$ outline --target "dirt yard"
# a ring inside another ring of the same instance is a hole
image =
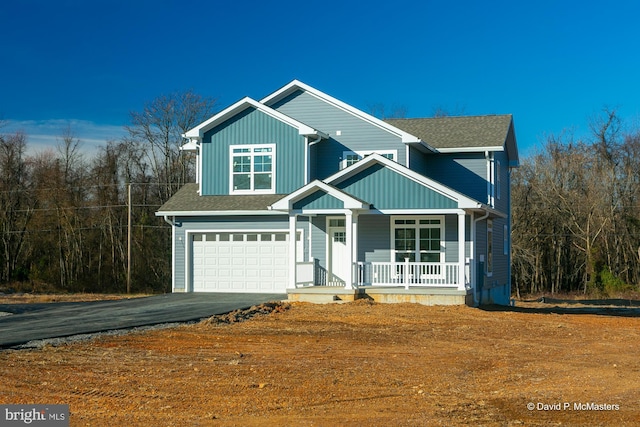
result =
[[[598,308],[602,314],[593,314],[577,305],[557,307],[532,303],[519,309],[491,310],[463,307],[429,307],[412,304],[377,304],[360,301],[344,304],[317,305],[300,303],[289,305],[274,304],[246,321],[247,313],[209,319],[197,324],[98,339],[37,350],[7,350],[0,352],[0,403],[70,404],[71,426],[271,426],[429,426],[433,425],[536,426],[558,425],[581,426],[640,426],[640,308]]]

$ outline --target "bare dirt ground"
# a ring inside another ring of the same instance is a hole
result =
[[[316,305],[303,303],[266,305],[244,313],[232,313],[195,324],[43,348],[39,350],[7,350],[0,353],[0,403],[70,404],[71,426],[210,426],[284,425],[289,426],[403,426],[426,425],[542,426],[553,425],[585,426],[640,425],[640,308],[601,308],[594,312],[588,305],[523,303],[512,309],[483,309],[464,307],[430,307],[414,304],[375,304],[359,301],[345,304]]]

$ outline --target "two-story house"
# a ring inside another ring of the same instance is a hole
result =
[[[159,209],[158,214],[172,225],[172,292],[241,292],[288,293],[290,299],[304,299],[314,294],[345,300],[366,296],[381,301],[412,301],[443,304],[510,303],[510,170],[519,164],[512,116],[506,115],[381,120],[296,80],[259,101],[245,97],[186,133],[183,149],[196,152],[197,178],[194,184],[187,184]]]

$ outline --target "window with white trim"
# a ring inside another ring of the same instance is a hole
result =
[[[230,158],[231,162],[230,169],[230,194],[255,193],[275,193],[275,144],[263,144],[261,145],[236,145],[230,147]]]
[[[501,164],[499,160],[496,163],[495,173],[496,175],[496,197],[499,201],[501,197],[501,187],[502,189],[501,181]]]
[[[365,157],[371,154],[375,153],[380,155],[390,160],[397,161],[397,150],[379,150],[374,151],[359,151],[355,152],[351,151],[347,151],[343,152],[343,156],[340,165],[340,169],[343,169],[361,160]]]
[[[393,256],[392,261],[399,262],[404,262],[407,257],[410,262],[431,262],[438,263],[443,262],[444,258],[443,242],[444,232],[443,228],[444,224],[443,218],[423,217],[417,218],[393,218]]]
[[[504,256],[509,254],[509,238],[508,227],[505,223],[505,225],[503,225],[503,252]]]
[[[487,276],[492,276],[493,258],[493,220],[488,219],[487,222],[487,251],[486,270]]]

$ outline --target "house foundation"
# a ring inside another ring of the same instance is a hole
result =
[[[471,291],[443,288],[413,288],[407,289],[395,287],[367,287],[355,289],[347,289],[340,287],[318,286],[310,286],[287,290],[288,301],[308,302],[320,304],[342,302],[352,302],[358,299],[368,299],[378,303],[416,303],[430,306],[437,305],[475,305]]]

